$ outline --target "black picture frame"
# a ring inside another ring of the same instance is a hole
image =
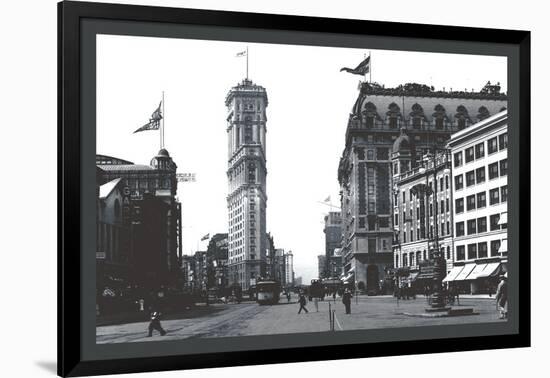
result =
[[[384,356],[523,347],[530,347],[530,114],[530,32],[522,31],[337,19],[158,7],[63,1],[58,4],[58,375],[63,376],[74,376],[204,368]],[[373,344],[338,345],[270,350],[269,352],[254,350],[184,356],[176,354],[156,357],[102,359],[88,360],[82,358],[82,307],[80,303],[83,285],[81,271],[81,192],[82,165],[81,152],[82,140],[81,107],[84,100],[81,93],[82,73],[81,68],[82,22],[89,19],[160,23],[167,25],[182,24],[321,33],[331,33],[335,35],[402,37],[443,41],[464,41],[514,45],[519,51],[519,130],[517,172],[518,190],[522,203],[519,209],[519,242],[521,246],[518,269],[520,302],[517,333],[504,335],[384,342]]]

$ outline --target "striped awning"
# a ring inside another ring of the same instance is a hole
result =
[[[464,266],[456,266],[455,268],[454,266],[451,270],[443,280],[442,282],[451,282],[455,280],[456,278],[464,268]]]

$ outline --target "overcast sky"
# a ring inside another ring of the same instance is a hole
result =
[[[317,47],[141,37],[111,36],[99,35],[97,44],[97,153],[123,158],[139,164],[147,164],[159,149],[159,131],[150,131],[132,134],[134,130],[146,123],[165,92],[165,146],[178,166],[178,173],[196,173],[197,182],[179,184],[178,196],[182,204],[183,232],[183,253],[190,254],[206,248],[206,242],[199,242],[203,235],[227,232],[227,145],[225,96],[229,90],[245,77],[245,58],[235,58],[236,53],[249,47],[249,78],[267,89],[269,104],[267,111],[267,229],[274,237],[276,247],[293,250],[296,276],[302,276],[305,283],[317,276],[317,256],[324,253],[323,216],[331,209],[321,202],[330,195],[333,205],[339,205],[338,162],[344,147],[344,139],[348,116],[358,94],[357,87],[361,77],[338,71],[342,66],[355,67],[369,51],[361,49]],[[500,82],[503,90],[507,91],[506,58],[500,57],[371,50],[372,80],[390,87],[411,81],[431,85],[437,89],[480,90],[487,81]]]

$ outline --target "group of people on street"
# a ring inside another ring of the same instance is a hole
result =
[[[342,296],[342,302],[344,305],[346,314],[351,314],[351,301],[352,295],[350,289],[345,289],[345,290]],[[306,313],[310,312],[306,309],[307,300],[303,292],[300,292],[298,301],[299,307],[298,314],[301,314],[302,310]],[[318,298],[314,297],[313,300],[316,311],[318,313]],[[335,299],[336,296],[334,292],[333,298]]]

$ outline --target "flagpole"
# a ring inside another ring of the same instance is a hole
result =
[[[249,56],[248,45],[246,48],[246,80],[248,80],[249,64]]]
[[[371,51],[369,51],[369,83],[372,83],[372,60],[370,59],[371,55]]]
[[[164,90],[162,93],[162,116],[161,135],[161,149],[165,148],[164,147],[164,129],[165,117],[165,113],[164,94]]]

